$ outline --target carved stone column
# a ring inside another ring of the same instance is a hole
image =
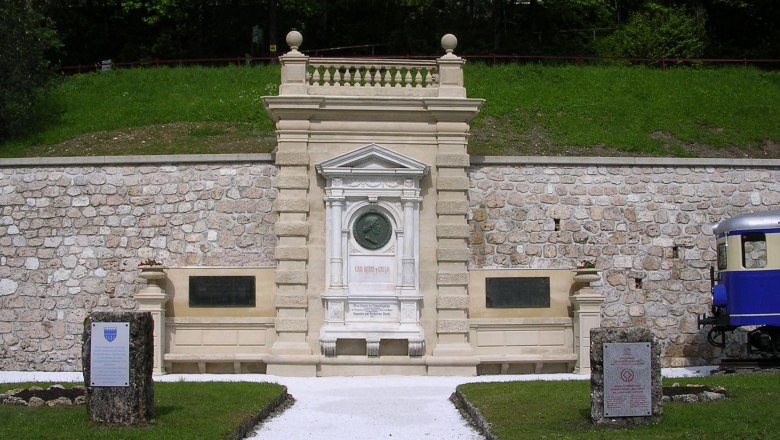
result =
[[[153,359],[153,375],[160,375],[165,374],[163,357],[165,353],[165,307],[167,300],[166,293],[162,285],[167,276],[165,270],[167,267],[159,265],[153,266],[142,266],[140,275],[139,276],[147,281],[147,286],[135,295],[135,299],[138,305],[138,311],[151,312],[153,320],[153,338],[154,342]]]
[[[599,328],[601,324],[601,307],[605,299],[604,295],[600,294],[596,289],[592,288],[590,284],[600,280],[601,276],[596,269],[577,269],[573,278],[575,282],[583,286],[570,297],[573,311],[574,342],[577,359],[574,372],[578,374],[591,374],[590,357],[590,329]]]
[[[415,208],[419,201],[406,199],[402,201],[404,218],[403,231],[402,266],[402,288],[406,290],[414,289],[416,280],[416,265],[414,251],[414,238],[416,234],[414,230],[415,220]]]
[[[343,285],[343,268],[342,245],[342,214],[344,202],[343,197],[328,200],[326,210],[328,211],[325,217],[330,218],[331,231],[329,231],[331,243],[330,252],[330,281],[329,286],[333,289],[340,289]]]

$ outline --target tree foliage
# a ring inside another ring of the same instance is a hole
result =
[[[251,51],[255,55],[270,55],[270,45],[278,45],[279,52],[285,50],[284,35],[293,27],[304,33],[304,50],[309,54],[338,55],[429,55],[441,52],[438,42],[443,33],[455,33],[460,43],[457,51],[462,54],[587,55],[610,49],[611,53],[648,54],[658,41],[662,48],[651,53],[668,55],[699,54],[724,57],[780,57],[780,1],[774,0],[211,0],[207,2],[199,0],[45,0],[46,13],[57,23],[67,50],[66,64],[91,64],[106,58],[123,61],[157,58],[197,58],[241,56]],[[259,47],[252,42],[252,29],[263,29],[264,42]],[[683,38],[684,44],[674,48],[674,38]],[[373,45],[365,48],[353,48],[359,45]],[[640,39],[632,45],[631,38]]]
[[[683,7],[667,6],[651,3],[641,10],[633,14],[627,22],[599,44],[601,54],[610,56],[652,58],[694,58],[701,57],[704,52],[705,44],[705,29],[703,23],[687,13]]]
[[[34,104],[53,78],[52,65],[47,59],[47,53],[60,44],[50,22],[32,7],[31,2],[23,0],[3,0],[0,4],[0,81],[0,139],[21,133],[27,126],[33,117]]]

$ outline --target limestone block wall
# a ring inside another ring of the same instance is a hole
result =
[[[0,370],[24,370],[67,371],[80,370],[80,342],[84,317],[94,310],[131,310],[137,307],[133,295],[145,285],[138,275],[138,263],[150,257],[174,267],[196,266],[249,267],[273,266],[276,238],[272,229],[278,215],[271,210],[277,191],[275,187],[276,168],[267,155],[176,156],[172,157],[37,159],[0,161]]]
[[[0,370],[79,371],[82,321],[93,310],[136,310],[134,295],[144,286],[137,269],[139,261],[153,257],[173,267],[271,267],[275,265],[277,170],[270,155],[222,155],[143,158],[92,158],[0,160]],[[602,281],[595,286],[607,299],[601,314],[604,326],[638,325],[651,327],[662,343],[664,366],[712,363],[721,352],[708,346],[696,324],[696,314],[710,310],[709,267],[716,260],[711,224],[739,213],[780,208],[780,161],[651,159],[472,157],[469,172],[468,269],[532,269],[571,268],[583,259],[593,260],[602,271]],[[441,206],[423,206],[423,214],[439,210]],[[430,311],[440,305],[427,302],[422,306]]]
[[[649,158],[489,158],[473,157],[470,172],[470,268],[557,268],[574,267],[582,260],[592,260],[602,272],[602,282],[595,285],[606,298],[602,313],[602,325],[609,327],[632,325],[651,328],[662,344],[664,367],[714,362],[721,351],[706,344],[704,330],[697,329],[697,314],[710,312],[709,269],[716,259],[712,224],[740,213],[780,208],[780,161],[655,159]]]

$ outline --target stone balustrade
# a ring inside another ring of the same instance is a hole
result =
[[[453,54],[458,40],[450,33],[442,38],[442,46],[447,53],[435,60],[375,59],[321,58],[310,58],[298,50],[304,39],[298,31],[290,31],[286,39],[291,50],[279,58],[282,68],[280,96],[300,95],[323,96],[367,96],[424,97],[465,97],[466,93],[463,84],[463,67],[465,60]]]
[[[341,59],[311,58],[307,66],[306,76],[308,85],[313,87],[322,86],[345,87],[371,87],[416,88],[437,87],[439,82],[437,64],[432,61]]]

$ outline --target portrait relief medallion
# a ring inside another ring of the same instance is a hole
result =
[[[391,224],[387,217],[377,212],[371,211],[361,215],[353,225],[353,235],[358,244],[364,248],[370,250],[376,250],[382,248],[389,242],[392,232]]]

